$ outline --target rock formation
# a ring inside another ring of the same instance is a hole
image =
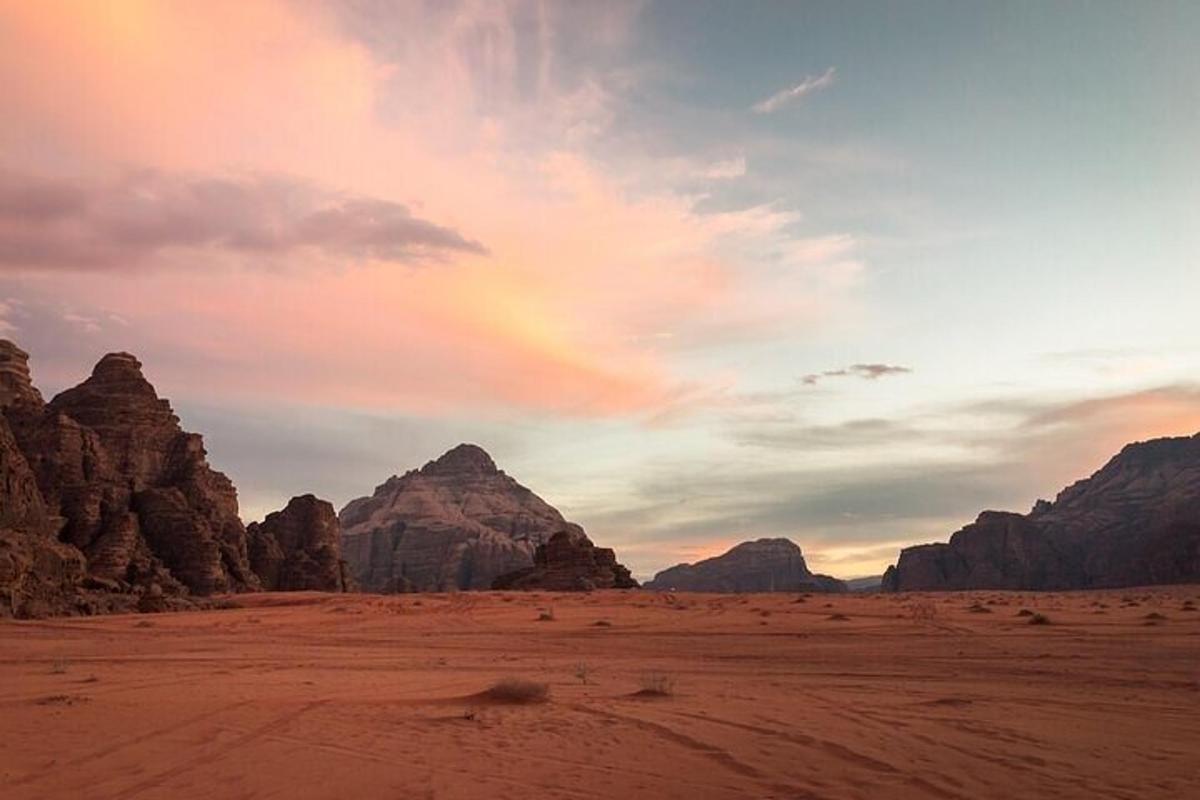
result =
[[[948,542],[904,548],[897,563],[884,576],[885,591],[995,588],[1041,590],[1100,588],[1200,581],[1200,434],[1192,437],[1162,439],[1128,445],[1096,474],[1065,489],[1053,503],[1039,501],[1028,515],[985,510],[976,521],[953,534]]]
[[[497,577],[491,588],[499,590],[511,590],[588,591],[596,589],[626,589],[639,587],[627,568],[618,563],[613,549],[596,547],[585,537],[576,536],[566,531],[560,531],[552,536],[548,542],[539,546],[535,553],[533,566]]]
[[[487,453],[475,445],[461,444],[422,468],[385,481],[372,496],[352,500],[340,513],[343,553],[357,582],[364,591],[384,592],[417,590],[488,589],[498,577],[533,566],[535,550],[561,531],[571,541],[590,544],[581,527],[566,521],[558,511],[498,468]]]
[[[23,616],[115,610],[161,610],[192,605],[196,596],[260,589],[260,580],[249,564],[246,531],[238,516],[237,493],[229,479],[209,466],[201,436],[183,431],[170,406],[144,377],[138,360],[127,352],[104,355],[87,380],[46,403],[31,382],[27,354],[8,341],[0,340],[0,551],[0,614]],[[304,562],[289,550],[291,538],[276,538],[286,565]],[[303,539],[304,553],[313,559],[320,548]],[[325,540],[337,548],[336,532]]]
[[[351,583],[346,563],[340,557],[340,526],[332,505],[309,494],[293,498],[283,510],[269,514],[262,523],[252,523],[247,526],[248,545],[251,567],[259,577],[264,589],[271,591],[348,591]]]
[[[723,554],[692,564],[681,564],[658,573],[645,587],[650,589],[707,592],[774,592],[779,591],[842,592],[847,590],[842,582],[828,576],[811,573],[807,567],[801,549],[787,538],[764,538],[739,544]]]

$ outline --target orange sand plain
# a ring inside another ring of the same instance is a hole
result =
[[[614,592],[583,595],[473,593],[392,597],[305,594],[238,597],[241,608],[224,611],[0,623],[0,798],[67,798],[519,798],[1116,798],[1200,798],[1200,610],[1200,586],[1041,595],[989,592],[930,595],[829,597],[677,595]],[[495,704],[478,695],[504,676],[549,683],[549,701],[530,705]],[[659,698],[637,693],[662,675],[674,692]],[[1044,613],[1051,624],[1030,625],[1023,607]]]

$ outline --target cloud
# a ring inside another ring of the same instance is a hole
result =
[[[829,67],[826,71],[817,76],[805,76],[798,84],[782,90],[755,104],[752,109],[756,114],[769,114],[797,101],[807,95],[824,89],[833,84],[836,72],[835,67]]]
[[[404,205],[376,198],[340,195],[291,178],[260,176],[187,176],[146,170],[103,183],[47,178],[0,170],[0,270],[121,269],[144,264],[161,254],[182,249],[220,251],[263,259],[308,251],[330,260],[407,262],[443,258],[451,254],[484,254],[483,246],[456,231],[414,216]]]
[[[912,369],[907,367],[878,363],[858,363],[842,369],[825,371],[820,373],[812,373],[802,376],[801,381],[804,385],[815,385],[827,378],[856,377],[866,380],[876,380],[882,377],[911,373]]]

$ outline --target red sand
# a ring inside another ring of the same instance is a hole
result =
[[[388,597],[304,594],[240,596],[241,609],[168,615],[0,623],[0,798],[356,798],[873,798],[1179,798],[1200,796],[1200,611],[1183,610],[1187,600],[1200,607],[1200,587],[1169,588],[1037,595],[993,592],[895,596],[738,596],[601,593],[586,595],[465,594]],[[516,706],[481,701],[479,693],[508,676],[550,684],[549,702]],[[637,694],[653,672],[675,681],[672,695],[652,698]],[[1047,615],[1050,625],[1030,625],[1022,607]],[[538,621],[540,610],[553,608],[554,620]],[[968,611],[975,601],[992,613]]]

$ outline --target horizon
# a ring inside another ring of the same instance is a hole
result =
[[[271,2],[182,6],[136,2],[86,6],[0,2],[0,335],[29,352],[34,383],[49,397],[83,380],[104,352],[127,350],[236,487],[247,522],[309,491],[339,507],[462,442],[477,442],[507,472],[619,555],[638,577],[719,554],[741,541],[782,536],[798,543],[811,570],[842,577],[879,575],[907,545],[944,540],[986,508],[1022,511],[1099,469],[1127,443],[1200,432],[1200,343],[1195,328],[1200,249],[1200,102],[1200,5],[1181,2],[968,6],[933,1],[905,5],[654,3],[356,4]]]

